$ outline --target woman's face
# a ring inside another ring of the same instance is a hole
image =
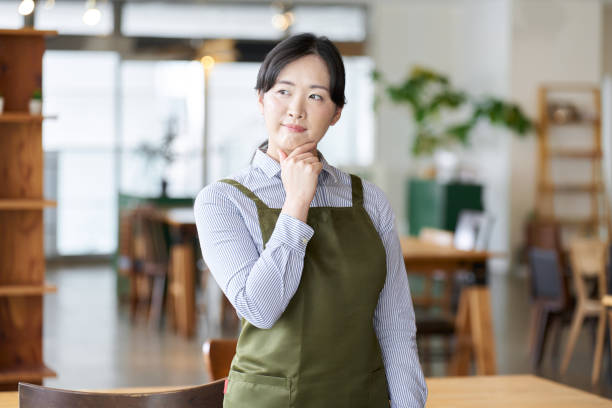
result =
[[[258,102],[264,118],[268,134],[268,154],[278,161],[278,149],[282,150],[288,155],[297,147],[309,142],[318,143],[322,139],[330,125],[334,125],[340,117],[342,109],[337,107],[330,97],[330,79],[327,67],[323,59],[317,55],[307,55],[287,64],[280,72],[273,87],[263,94],[259,93]]]

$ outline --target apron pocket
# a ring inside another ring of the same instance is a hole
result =
[[[370,382],[369,403],[369,407],[376,408],[389,407],[390,404],[386,376],[384,367],[379,369],[378,369],[370,374]]]
[[[258,408],[288,408],[290,405],[290,379],[282,377],[277,377],[245,373],[241,373],[236,371],[230,371],[228,379],[228,387],[225,394],[223,408],[237,408],[241,407]]]

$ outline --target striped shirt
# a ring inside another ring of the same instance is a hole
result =
[[[307,224],[286,214],[280,214],[272,234],[264,249],[256,205],[235,187],[223,182],[215,182],[205,187],[196,197],[194,210],[203,256],[215,279],[240,316],[256,327],[270,329],[282,314],[299,286],[307,243],[316,232]],[[392,209],[381,189],[363,180],[364,206],[382,240],[386,253],[387,275],[374,315],[374,326],[381,349],[393,408],[424,407],[427,396],[427,388],[417,354],[415,319],[408,282]],[[285,200],[285,193],[280,176],[281,170],[280,164],[258,148],[250,166],[230,177],[248,188],[270,208],[281,208]],[[321,157],[323,165],[311,207],[350,207],[352,198],[350,175],[330,165]]]

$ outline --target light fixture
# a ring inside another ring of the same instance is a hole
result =
[[[84,23],[90,26],[93,26],[99,23],[101,19],[101,14],[100,10],[96,6],[96,0],[87,0],[86,6],[87,8],[82,17]]]
[[[272,24],[277,30],[284,31],[288,29],[289,25],[289,23],[287,17],[283,14],[275,14],[272,18]]]
[[[273,27],[281,31],[285,31],[294,23],[295,19],[294,13],[291,11],[292,7],[292,2],[288,1],[277,1],[272,4],[272,8],[275,12],[271,20]]]
[[[44,7],[44,8],[48,10],[53,8],[55,4],[55,0],[46,0]]]
[[[215,59],[212,56],[208,55],[204,55],[200,60],[201,63],[204,69],[208,71],[213,67],[215,63]]]
[[[32,13],[35,7],[35,4],[33,0],[22,0],[18,7],[18,10],[19,14],[26,16]]]

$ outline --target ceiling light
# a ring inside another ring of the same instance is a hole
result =
[[[288,29],[289,25],[289,22],[285,14],[275,14],[272,18],[272,25],[278,30],[284,31]]]
[[[18,12],[22,15],[26,16],[32,13],[35,7],[34,1],[32,0],[22,0],[18,7]]]
[[[83,15],[83,22],[89,26],[93,26],[99,23],[101,19],[101,14],[100,10],[96,6],[96,0],[87,0],[87,9]]]
[[[205,55],[207,56],[203,56],[200,61],[205,70],[211,70],[215,63],[215,59],[211,56],[209,55]]]

